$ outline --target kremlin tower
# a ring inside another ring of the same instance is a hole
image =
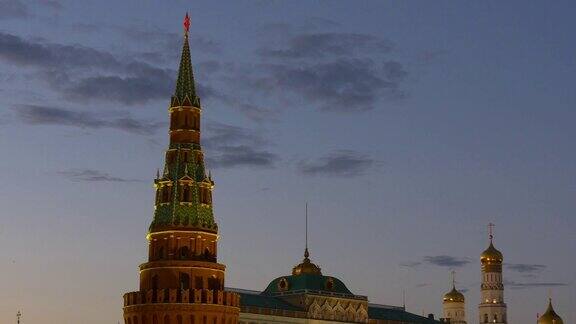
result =
[[[489,224],[490,232],[490,245],[481,255],[480,261],[481,261],[482,278],[481,291],[481,301],[479,305],[479,309],[480,323],[490,323],[503,324],[507,323],[506,309],[507,307],[504,301],[504,289],[502,273],[503,254],[494,247],[493,242],[493,235],[492,231],[494,224]]]
[[[455,288],[455,283],[454,272],[452,272],[452,290],[443,296],[443,317],[449,320],[451,324],[466,324],[465,305],[465,298],[463,294]]]
[[[170,119],[169,146],[165,154],[165,164],[162,173],[158,172],[154,184],[156,190],[154,216],[147,235],[148,245],[148,261],[140,266],[140,287],[138,291],[124,294],[124,324],[237,324],[239,315],[239,297],[237,293],[224,291],[225,266],[217,262],[218,227],[214,218],[212,199],[214,183],[205,168],[203,154],[200,143],[201,104],[196,92],[191,63],[188,34],[190,22],[186,14],[184,41],[175,91],[168,109]]]

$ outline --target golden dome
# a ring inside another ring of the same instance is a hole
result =
[[[308,274],[312,274],[321,275],[321,268],[311,262],[309,258],[309,253],[307,247],[305,250],[304,258],[303,262],[297,265],[293,268],[292,273],[293,275]]]
[[[443,302],[461,302],[461,303],[465,302],[465,298],[463,294],[460,292],[453,286],[452,290],[444,295]]]
[[[482,253],[480,259],[482,263],[501,264],[503,261],[503,254],[495,248],[493,244],[491,238],[489,247]]]
[[[541,316],[540,317],[537,322],[539,324],[563,324],[563,320],[562,319],[554,310],[552,305],[551,298],[549,302],[548,308],[545,313]]]

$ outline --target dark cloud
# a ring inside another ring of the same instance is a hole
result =
[[[410,268],[415,268],[419,267],[422,263],[421,262],[413,261],[411,262],[406,262],[400,263],[400,266]]]
[[[90,169],[72,169],[74,170],[60,171],[57,173],[71,180],[79,182],[139,182],[143,180],[122,178],[122,177],[111,176],[110,174],[101,171]]]
[[[4,19],[21,18],[27,17],[29,14],[27,6],[23,2],[19,0],[0,0],[0,19]]]
[[[239,145],[237,146],[219,146],[215,154],[210,154],[208,160],[209,165],[214,168],[222,168],[241,166],[266,167],[272,167],[276,160],[278,159],[276,155],[267,151],[262,150],[258,150],[252,147],[244,145]]]
[[[547,268],[546,267],[545,265],[533,264],[505,264],[506,268],[512,271],[513,271],[525,274],[529,274],[540,273]]]
[[[344,58],[332,61],[324,61],[316,63],[306,63],[294,65],[288,64],[271,64],[263,65],[264,76],[252,81],[252,85],[271,94],[275,91],[289,92],[318,105],[321,110],[343,112],[364,111],[374,109],[376,102],[380,99],[395,99],[402,98],[406,95],[400,88],[400,82],[406,74],[400,63],[392,61],[385,62],[381,67],[369,59]]]
[[[310,58],[321,58],[337,56],[345,56],[350,57],[357,53],[361,53],[369,51],[377,51],[382,54],[391,51],[393,47],[390,43],[368,34],[346,33],[310,33],[308,34],[299,34],[289,39],[285,48],[277,49],[263,49],[259,50],[259,54],[264,57],[293,59]]]
[[[265,62],[257,65],[249,74],[244,72],[232,79],[232,84],[244,84],[263,93],[283,95],[289,94],[296,95],[296,99],[309,101],[321,109],[327,111],[354,112],[375,109],[378,102],[382,100],[397,100],[408,96],[402,85],[408,74],[402,63],[389,57],[394,47],[390,42],[370,34],[326,32],[304,33],[290,35],[290,26],[284,26],[283,31],[285,43],[274,46],[274,42],[268,41],[265,46],[257,51],[260,57],[264,58]],[[277,42],[278,37],[272,39]]]
[[[102,117],[96,114],[87,112],[81,112],[51,107],[31,105],[20,105],[15,108],[16,115],[19,120],[27,124],[34,125],[60,125],[76,127],[86,129],[95,129],[108,128],[120,130],[135,134],[144,135],[152,135],[158,128],[163,127],[166,123],[149,122],[128,117],[108,119]]]
[[[146,102],[150,100],[161,99],[168,100],[174,80],[175,71],[158,68],[146,63],[127,59],[120,59],[110,53],[78,45],[66,45],[28,41],[17,36],[0,32],[0,60],[16,65],[35,68],[39,70],[38,76],[49,83],[53,89],[61,93],[67,99],[78,101],[99,100],[118,102],[130,105]]]
[[[339,150],[331,153],[314,161],[303,160],[298,163],[298,169],[300,173],[307,175],[340,176],[358,176],[363,174],[371,168],[374,167],[377,161],[367,155],[353,151],[347,150]]]
[[[422,259],[427,263],[433,265],[442,267],[455,268],[463,267],[471,262],[469,259],[445,255],[440,255],[438,256],[426,256]]]
[[[83,67],[87,68],[94,67],[110,69],[121,67],[121,63],[111,54],[86,47],[78,45],[65,45],[49,43],[41,43],[26,40],[14,35],[0,32],[0,59],[16,65],[25,66],[30,66],[44,68],[48,67],[55,68],[72,68]]]
[[[212,168],[226,168],[247,166],[248,167],[274,167],[279,158],[277,155],[267,150],[268,141],[259,134],[246,128],[213,122],[208,124],[206,128],[207,137],[202,142],[206,149],[207,161],[208,166]]]
[[[116,76],[97,76],[89,77],[73,82],[68,83],[65,87],[60,87],[60,91],[69,99],[80,102],[92,100],[107,101],[113,101],[131,105],[142,103],[156,99],[165,99],[169,98],[172,84],[172,79],[165,75],[147,76],[144,74],[128,77]]]
[[[523,283],[511,281],[506,281],[504,284],[512,289],[520,289],[537,288],[558,287],[568,286],[568,284],[567,283],[555,282],[525,282]]]

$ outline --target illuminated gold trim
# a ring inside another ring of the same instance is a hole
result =
[[[156,267],[141,269],[140,268],[139,273],[141,273],[148,270],[165,269],[172,269],[189,268],[202,269],[206,269],[212,271],[217,271],[223,273],[225,273],[225,268],[224,270],[206,267],[198,266],[166,266],[162,267]]]
[[[176,106],[172,107],[169,107],[168,112],[170,113],[176,110],[179,111],[183,111],[186,109],[193,109],[197,111],[198,113],[202,113],[202,109],[194,106]]]

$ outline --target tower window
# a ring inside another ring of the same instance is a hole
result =
[[[184,273],[180,273],[180,289],[184,290],[185,289],[189,289],[190,287],[190,278],[188,274]]]
[[[186,185],[188,184],[183,184],[182,187],[182,201],[185,202],[189,202],[191,201],[191,197],[190,186]]]
[[[180,259],[184,259],[184,260],[189,258],[190,252],[189,248],[185,246],[179,249],[179,255]]]
[[[196,276],[195,279],[195,289],[203,289],[204,287],[203,282],[203,278],[200,276]]]

